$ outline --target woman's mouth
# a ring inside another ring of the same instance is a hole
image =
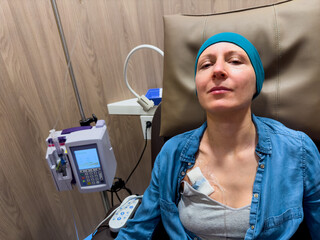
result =
[[[209,93],[214,94],[221,94],[226,93],[231,91],[232,90],[226,87],[220,86],[218,87],[214,87],[209,90]]]

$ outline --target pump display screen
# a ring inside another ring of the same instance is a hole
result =
[[[79,177],[80,183],[82,186],[86,186],[97,185],[104,183],[104,177],[102,173],[102,168],[100,164],[99,155],[98,149],[96,144],[90,144],[88,145],[78,146],[74,147],[70,147],[71,152],[75,163],[78,169],[77,170]]]
[[[74,151],[75,156],[78,164],[79,170],[89,169],[94,168],[99,168],[100,166],[99,158],[98,156],[97,149],[95,148],[90,148],[92,149],[88,149],[78,150]]]

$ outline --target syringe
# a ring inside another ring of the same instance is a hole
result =
[[[59,141],[55,135],[55,129],[52,129],[49,131],[52,139],[52,141],[56,149],[56,151],[59,157],[61,157],[63,154],[63,150],[60,146],[60,145]]]
[[[66,171],[66,156],[62,153],[64,153],[63,149],[60,146],[60,144],[58,139],[55,135],[55,129],[51,129],[53,130],[50,130],[50,134],[52,139],[53,145],[55,146],[56,152],[59,158],[56,163],[56,171],[63,174],[63,176],[66,176],[67,172]]]

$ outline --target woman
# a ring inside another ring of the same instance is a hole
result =
[[[320,219],[320,155],[314,143],[303,133],[289,129],[277,121],[254,116],[251,112],[251,102],[261,91],[264,75],[262,64],[257,50],[246,38],[234,33],[221,33],[211,37],[202,45],[197,56],[195,67],[195,78],[198,98],[207,115],[207,122],[197,129],[174,137],[166,143],[156,159],[150,184],[144,195],[142,203],[133,220],[129,221],[126,229],[121,230],[117,239],[151,239],[153,231],[161,219],[165,229],[171,239],[288,239],[294,234],[305,216],[313,240],[319,239]]]

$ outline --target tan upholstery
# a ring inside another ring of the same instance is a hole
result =
[[[197,52],[203,42],[215,33],[230,31],[242,34],[255,45],[259,52],[265,69],[266,77],[261,93],[253,103],[253,111],[256,115],[270,117],[278,120],[292,128],[302,130],[315,140],[320,140],[320,0],[293,0],[273,5],[227,13],[202,16],[172,15],[164,17],[165,37],[165,52],[162,111],[161,122],[161,136],[171,136],[195,128],[205,121],[205,115],[199,104],[195,93],[194,74],[194,64]]]

